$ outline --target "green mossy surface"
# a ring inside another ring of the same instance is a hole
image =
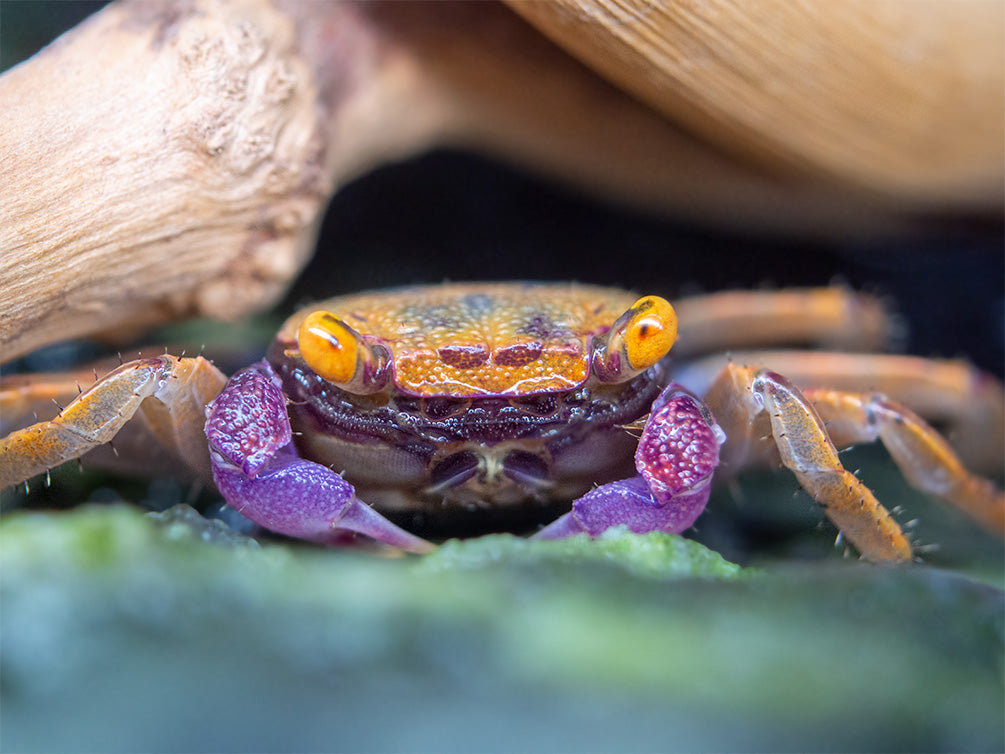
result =
[[[674,536],[615,534],[599,541],[531,542],[503,535],[447,544],[433,555],[422,558],[251,541],[180,507],[158,518],[121,505],[54,513],[11,514],[0,526],[0,626],[3,643],[1,748],[5,751],[344,751],[1000,750],[1003,745],[1003,592],[954,573],[921,566],[883,568],[843,561],[741,570],[699,545]]]

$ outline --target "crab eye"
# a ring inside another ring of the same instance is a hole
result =
[[[624,330],[624,348],[631,367],[636,370],[645,369],[655,364],[667,354],[675,341],[677,333],[677,318],[673,307],[663,298],[656,296],[647,296],[638,300],[629,310],[629,319]]]
[[[359,395],[372,394],[384,389],[389,383],[392,371],[389,351],[384,345],[370,342],[338,317],[326,311],[317,311],[308,315],[301,324],[297,336],[299,354],[308,366],[322,378],[337,385],[343,390]]]
[[[602,382],[617,383],[626,381],[660,361],[668,352],[675,341],[677,333],[677,318],[673,307],[663,298],[656,296],[647,296],[637,300],[612,326],[608,332],[594,340],[592,364],[593,374]]]
[[[351,328],[332,314],[322,311],[316,311],[307,316],[301,324],[297,336],[299,350],[306,364],[320,376],[330,382],[341,384],[349,383],[356,374],[362,338]]]

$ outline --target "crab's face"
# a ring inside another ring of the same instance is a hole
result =
[[[284,324],[268,356],[282,378],[302,453],[345,474],[367,500],[387,510],[489,503],[493,505],[575,497],[593,484],[624,476],[631,468],[635,439],[623,428],[645,414],[666,380],[660,362],[676,338],[676,318],[668,303],[654,296],[640,299],[621,291],[583,286],[528,284],[430,286],[336,298],[295,314]]]

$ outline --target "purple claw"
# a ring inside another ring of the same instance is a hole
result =
[[[678,496],[667,503],[657,503],[645,482],[640,476],[597,487],[574,502],[572,510],[535,534],[537,538],[555,539],[582,533],[597,536],[610,527],[624,525],[637,534],[658,531],[679,533],[688,529],[703,511],[710,493],[710,485],[704,484],[700,488]]]
[[[230,379],[222,392],[208,405],[205,430],[212,449],[234,466],[239,467],[248,477],[255,477],[261,468],[282,448],[291,443],[292,433],[286,411],[286,402],[280,381],[268,364],[263,361],[238,372]]]
[[[241,469],[230,464],[215,451],[211,452],[214,480],[227,502],[243,515],[271,531],[324,544],[335,541],[339,531],[350,531],[366,535],[384,543],[411,552],[427,552],[434,548],[431,544],[397,527],[357,498],[351,485],[330,469],[300,458],[288,446],[275,455],[254,478],[247,476]]]
[[[701,401],[683,388],[670,385],[655,402],[636,453],[636,466],[640,476],[599,486],[574,502],[571,511],[537,533],[538,538],[560,538],[581,533],[597,536],[611,526],[624,525],[637,534],[653,531],[680,533],[689,528],[703,511],[709,497],[712,474],[718,462],[719,446],[724,436]]]
[[[214,479],[227,503],[256,523],[272,531],[323,543],[332,543],[341,531],[357,532],[410,552],[429,552],[434,546],[394,525],[355,496],[354,488],[339,475],[326,467],[300,458],[291,440],[292,435],[285,409],[285,398],[268,363],[261,362],[234,376],[223,391],[207,410],[206,434],[210,442],[210,453]]]
[[[647,421],[635,455],[636,469],[648,484],[656,501],[669,504],[681,495],[686,496],[709,483],[719,460],[719,448],[725,437],[702,401],[691,392],[677,385],[669,385],[657,399]]]
[[[396,526],[368,505],[354,496],[352,500],[344,507],[340,516],[332,523],[336,529],[356,532],[405,551],[422,554],[433,551],[436,547],[429,542],[410,533]]]

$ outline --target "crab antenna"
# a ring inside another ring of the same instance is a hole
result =
[[[601,382],[616,383],[628,380],[657,363],[669,352],[677,337],[677,318],[673,307],[663,298],[656,296],[646,296],[638,300],[623,314],[619,317],[608,331],[594,340],[592,358],[592,372]]]
[[[387,385],[390,377],[390,355],[385,347],[368,341],[359,333],[335,315],[324,311],[315,311],[307,316],[301,324],[297,336],[299,353],[308,366],[324,379],[349,392],[360,395],[376,393]]]

